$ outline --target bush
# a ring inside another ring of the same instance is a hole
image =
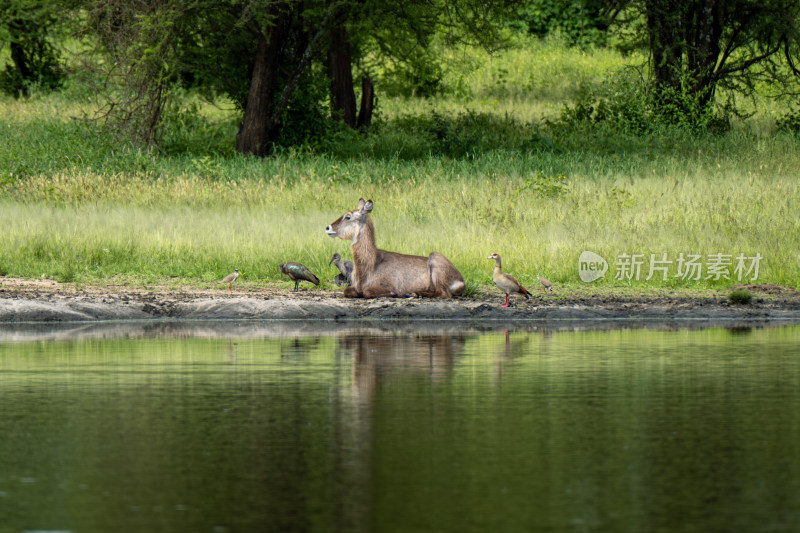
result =
[[[427,151],[432,155],[444,155],[457,158],[478,154],[500,149],[513,150],[552,150],[556,147],[549,139],[540,135],[531,125],[518,122],[507,116],[501,117],[485,113],[465,112],[453,117],[446,116],[434,111],[429,115],[423,115],[400,118],[395,122],[398,127],[426,140]]]
[[[553,33],[559,33],[567,37],[570,44],[585,48],[592,46],[604,46],[607,42],[607,32],[608,22],[606,18],[601,12],[602,3],[593,1],[541,0],[537,2],[521,3],[509,17],[510,26],[520,28],[540,37]]]
[[[796,135],[800,134],[800,109],[794,105],[791,105],[788,112],[778,117],[776,124],[778,131],[787,132]]]
[[[178,101],[169,105],[162,116],[160,149],[164,152],[172,155],[191,154],[216,154],[228,156],[233,155],[235,148],[235,139],[237,124],[230,119],[222,121],[212,121],[201,115],[198,103],[192,101],[186,102],[181,97]]]
[[[561,194],[569,191],[569,187],[567,183],[567,178],[563,175],[546,175],[543,171],[539,171],[533,176],[526,178],[525,184],[520,190],[528,190],[534,192],[536,195],[546,197],[555,197]]]
[[[737,289],[728,294],[728,298],[729,302],[733,304],[744,305],[751,303],[752,298],[752,294],[748,290],[744,289]]]
[[[639,135],[651,134],[665,127],[679,127],[694,131],[707,131],[715,133],[722,133],[730,129],[727,113],[715,114],[712,106],[702,107],[697,96],[684,91],[679,91],[654,87],[652,83],[647,81],[633,68],[619,73],[610,82],[607,90],[602,93],[586,86],[582,87],[577,103],[565,106],[558,120],[550,123],[550,126],[574,128],[589,126],[603,126],[618,131]]]

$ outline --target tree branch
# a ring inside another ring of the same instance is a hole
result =
[[[318,27],[317,32],[309,42],[303,53],[297,66],[288,79],[279,99],[269,119],[268,126],[268,130],[273,130],[279,122],[281,116],[288,105],[291,95],[295,92],[299,85],[301,79],[308,67],[310,63],[316,47],[322,36],[326,33],[338,10],[346,2],[342,1],[334,1],[329,7]]]
[[[758,63],[780,51],[780,42],[774,48],[759,55],[751,58],[731,68],[719,69],[715,75],[717,77],[723,76],[737,72],[740,72],[745,70],[754,64]]]

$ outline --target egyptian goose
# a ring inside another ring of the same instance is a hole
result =
[[[543,291],[553,291],[553,288],[551,282],[547,279],[537,274],[537,278],[542,285],[543,287]]]
[[[505,303],[499,307],[509,307],[509,294],[522,293],[528,300],[530,297],[530,293],[511,275],[503,272],[501,268],[501,257],[496,252],[487,257],[490,259],[494,259],[496,263],[493,273],[493,280],[499,289],[505,293]]]
[[[319,285],[319,279],[305,266],[296,262],[289,262],[287,263],[280,263],[279,266],[282,273],[288,275],[290,279],[295,282],[295,286],[294,290],[297,291],[298,287],[300,281],[308,281],[314,283],[315,285]]]

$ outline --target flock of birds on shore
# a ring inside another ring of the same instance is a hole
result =
[[[496,285],[505,295],[505,303],[499,307],[505,308],[510,306],[509,298],[511,294],[522,294],[527,300],[531,296],[529,291],[524,287],[511,275],[502,271],[500,254],[493,253],[486,258],[495,260],[495,267],[493,273],[493,280]],[[279,263],[280,271],[291,279],[295,283],[294,290],[297,291],[300,281],[307,281],[319,286],[320,279],[302,264],[297,262]],[[329,264],[333,264],[339,271],[334,280],[337,286],[348,286],[352,284],[352,276],[355,264],[351,261],[343,260],[338,252],[333,254]],[[232,294],[232,286],[239,276],[239,270],[235,269],[232,273],[225,277],[221,283],[229,285],[229,290]],[[537,279],[541,284],[544,291],[553,291],[553,286],[549,280],[537,274]]]

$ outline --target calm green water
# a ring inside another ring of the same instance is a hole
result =
[[[225,324],[118,332],[110,330],[2,331],[0,345],[0,533],[49,530],[87,532],[525,531],[736,532],[800,530],[800,327],[659,331],[653,330],[480,332],[468,329],[326,330],[313,325],[291,326]]]

